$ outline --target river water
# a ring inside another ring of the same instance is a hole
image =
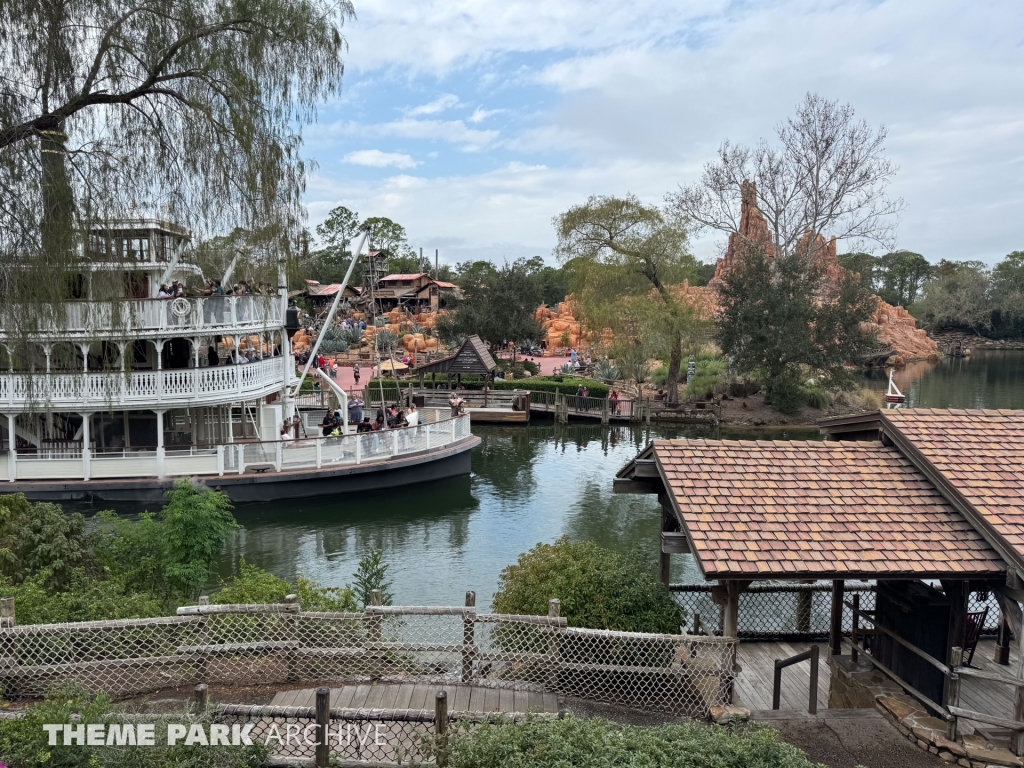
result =
[[[243,527],[225,552],[219,573],[222,579],[237,570],[239,556],[289,580],[300,574],[330,587],[349,583],[361,556],[373,546],[384,549],[396,604],[461,604],[466,590],[476,590],[479,609],[488,609],[502,569],[538,542],[551,542],[561,536],[592,541],[622,552],[636,546],[655,554],[661,513],[655,497],[612,494],[612,476],[654,437],[710,437],[754,439],[817,439],[817,429],[713,431],[703,428],[559,425],[535,421],[529,426],[473,425],[482,442],[472,456],[472,476],[360,495],[238,506],[235,513]],[[910,366],[896,374],[895,381],[908,397],[908,405],[924,407],[1024,408],[1024,353],[988,351],[967,358]],[[701,580],[689,557],[673,557],[673,582],[696,582]],[[867,378],[866,385],[884,390],[886,375],[880,372]]]

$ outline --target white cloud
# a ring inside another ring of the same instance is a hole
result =
[[[446,94],[428,103],[409,109],[406,113],[412,116],[436,114],[459,106],[460,102],[459,98],[453,94]]]
[[[350,152],[343,157],[343,162],[356,165],[383,168],[383,167],[412,168],[420,164],[407,154],[385,152],[375,149]]]
[[[694,180],[724,138],[746,143],[769,137],[808,90],[852,104],[866,121],[889,126],[888,153],[901,167],[892,191],[907,202],[899,230],[900,245],[939,258],[995,260],[1024,244],[1016,213],[1024,204],[1021,170],[1024,160],[1024,68],[1019,65],[1024,39],[1019,0],[969,4],[946,0],[776,0],[755,3],[724,0],[635,0],[561,0],[557,3],[504,0],[362,0],[358,22],[345,31],[351,44],[348,71],[373,79],[377,97],[397,82],[448,94],[408,111],[408,91],[395,86],[394,120],[377,125],[354,121],[311,127],[317,153],[323,169],[331,168],[320,148],[331,151],[348,136],[368,137],[385,152],[407,151],[424,158],[440,141],[473,153],[471,170],[433,164],[442,175],[362,187],[322,177],[312,180],[308,197],[312,222],[342,195],[368,212],[379,206],[407,226],[414,240],[451,243],[460,253],[495,256],[550,254],[554,239],[550,218],[590,195],[633,192],[654,203],[678,183]],[[462,120],[441,120],[442,110],[485,102]],[[500,131],[479,128],[498,109],[509,113]],[[694,243],[699,255],[714,255],[714,238]]]
[[[491,116],[508,111],[504,109],[492,109],[488,110],[478,106],[467,120],[471,123],[476,124],[481,122]]]

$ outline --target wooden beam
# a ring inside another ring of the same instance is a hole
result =
[[[845,584],[843,580],[833,580],[832,601],[830,623],[830,647],[832,655],[841,655],[842,628],[843,604],[844,588]]]
[[[665,554],[691,554],[689,542],[685,532],[661,532],[661,552]]]
[[[643,478],[660,478],[660,474],[657,465],[653,459],[634,459],[634,477]]]

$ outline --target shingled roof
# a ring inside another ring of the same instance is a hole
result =
[[[892,409],[873,414],[822,421],[822,429],[828,433],[841,438],[864,422],[871,422],[887,442],[893,443],[974,525],[1006,558],[1024,570],[1024,410]]]
[[[657,440],[618,475],[627,478],[633,465],[652,458],[702,573],[707,578],[777,579],[782,578],[991,578],[1006,570],[1001,557],[916,467],[895,448],[876,442],[841,442]]]

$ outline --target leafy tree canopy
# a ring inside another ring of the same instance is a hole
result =
[[[476,334],[493,346],[510,341],[518,343],[538,339],[541,334],[540,324],[535,319],[536,311],[542,300],[541,288],[536,275],[529,270],[523,259],[496,268],[489,262],[474,262],[473,270],[479,265],[478,277],[465,280],[460,283],[465,297],[455,305],[451,312],[439,319],[435,329],[440,338],[450,343],[461,337]]]
[[[553,544],[539,544],[519,557],[517,563],[506,567],[499,576],[499,584],[493,600],[494,610],[501,613],[547,615],[549,599],[556,598],[561,601],[561,613],[572,626],[638,632],[678,633],[683,618],[678,606],[656,576],[653,564],[643,561],[638,551],[626,557],[590,542],[572,542],[564,536]]]
[[[861,330],[861,323],[869,319],[874,310],[876,299],[852,274],[846,272],[835,286],[824,283],[814,267],[809,268],[798,256],[769,259],[761,249],[751,248],[746,252],[739,268],[730,274],[728,282],[720,291],[722,307],[718,328],[720,346],[741,373],[754,373],[765,381],[766,402],[785,412],[795,410],[801,400],[801,390],[810,376],[832,385],[846,384],[850,376],[843,366],[857,361],[859,354],[874,341]]]

